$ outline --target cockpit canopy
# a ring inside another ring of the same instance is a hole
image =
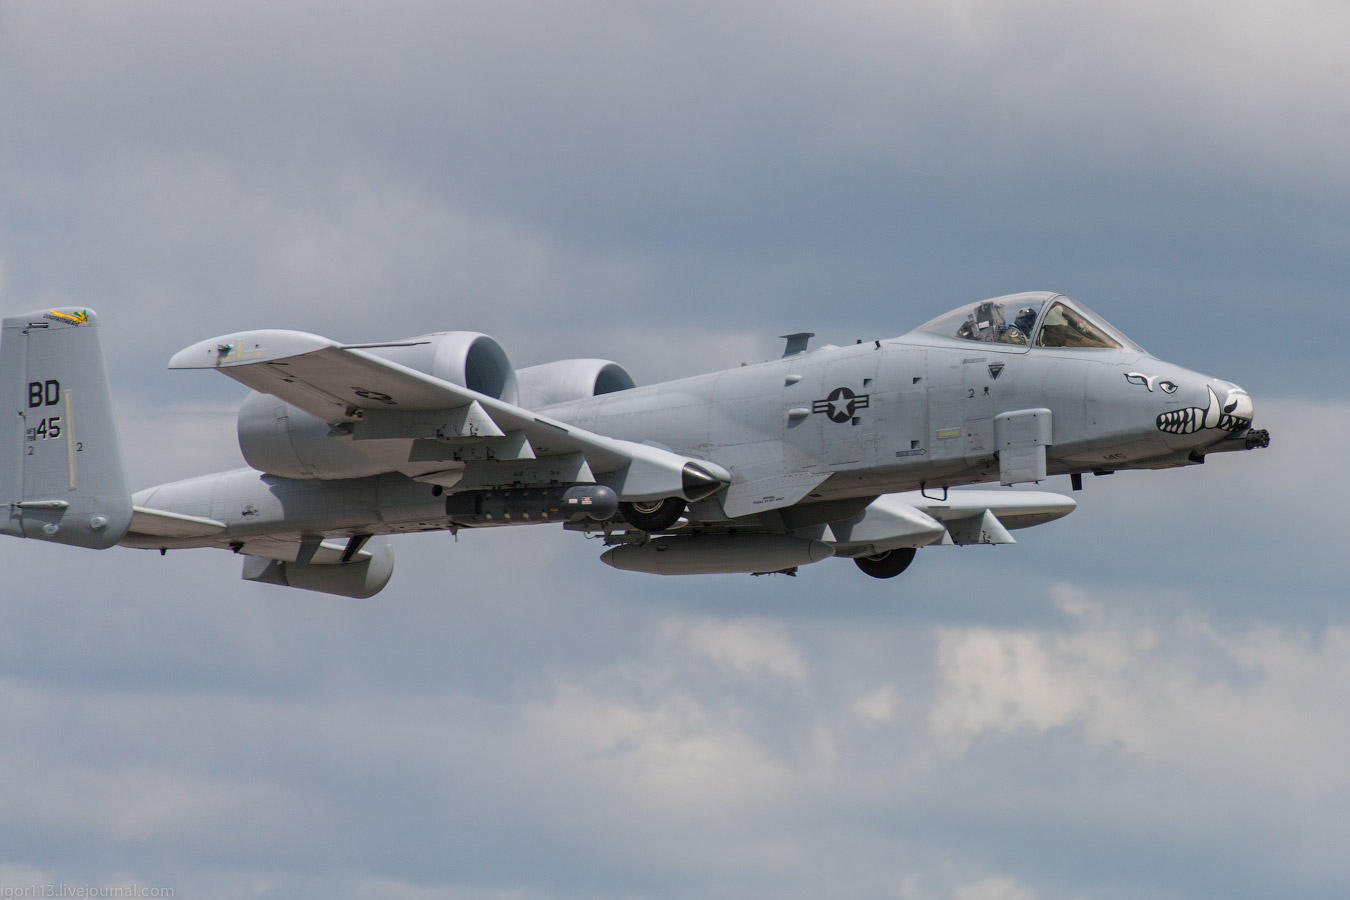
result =
[[[965,305],[920,326],[919,331],[962,340],[1028,347],[1079,349],[1143,349],[1085,306],[1065,296],[1051,292],[1028,292],[1002,296]]]

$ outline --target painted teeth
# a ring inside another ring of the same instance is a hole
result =
[[[1251,417],[1237,416],[1219,410],[1217,397],[1211,387],[1209,391],[1210,403],[1206,408],[1192,407],[1165,412],[1158,415],[1156,421],[1157,428],[1161,431],[1174,434],[1191,434],[1206,428],[1212,428],[1234,432],[1239,432],[1249,428],[1251,421]]]
[[[1206,412],[1204,408],[1192,407],[1160,414],[1157,418],[1157,428],[1162,431],[1175,434],[1192,434],[1202,429]],[[1216,427],[1221,430],[1237,432],[1249,428],[1251,419],[1225,414],[1220,417]]]
[[[1206,410],[1198,407],[1191,407],[1160,414],[1157,419],[1157,425],[1158,429],[1168,433],[1181,434],[1189,434],[1199,430],[1202,424]]]

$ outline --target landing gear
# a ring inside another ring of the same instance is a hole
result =
[[[638,529],[649,532],[657,532],[667,530],[676,523],[685,511],[686,503],[684,499],[677,497],[669,497],[661,500],[644,502],[625,502],[620,504],[620,511],[623,519]]]
[[[855,557],[854,561],[862,572],[874,578],[890,578],[899,575],[910,565],[916,554],[916,548],[898,548],[874,555],[863,557]]]

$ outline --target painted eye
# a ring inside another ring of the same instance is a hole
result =
[[[1238,400],[1234,400],[1224,406],[1223,411],[1231,414],[1238,404]]]
[[[1159,386],[1165,393],[1173,393],[1178,389],[1178,385],[1170,381],[1164,380],[1159,382]]]

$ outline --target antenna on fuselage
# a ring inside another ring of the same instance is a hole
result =
[[[805,352],[810,339],[815,336],[815,332],[797,332],[779,336],[786,341],[785,348],[782,354],[783,358]]]

